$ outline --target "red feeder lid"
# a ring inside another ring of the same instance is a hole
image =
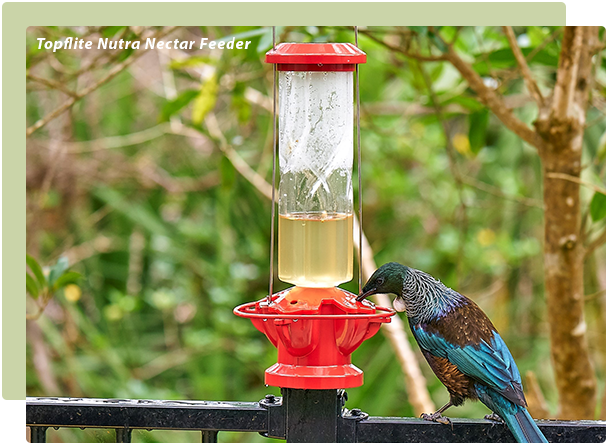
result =
[[[276,64],[279,71],[354,71],[356,64],[366,63],[366,54],[354,45],[350,43],[281,43],[274,49],[267,52],[265,62]]]

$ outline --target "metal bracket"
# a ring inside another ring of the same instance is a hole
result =
[[[267,410],[267,432],[259,432],[259,434],[265,437],[284,439],[286,438],[286,429],[285,416],[282,397],[277,397],[269,393],[265,398],[259,401],[259,405]]]

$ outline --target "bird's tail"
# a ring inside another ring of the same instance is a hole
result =
[[[502,417],[513,434],[518,443],[549,443],[537,426],[533,419],[525,408],[521,408],[516,414],[503,414]]]

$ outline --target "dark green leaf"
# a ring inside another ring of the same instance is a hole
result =
[[[471,151],[475,154],[484,147],[486,139],[486,134],[489,118],[489,113],[487,108],[469,115],[469,137],[468,135]]]
[[[444,101],[442,103],[443,107],[449,104],[457,104],[463,107],[472,112],[481,111],[484,107],[477,99],[470,97],[460,95]]]
[[[428,27],[426,26],[409,26],[408,28],[412,31],[417,33],[420,37],[423,37],[427,35],[428,31]]]
[[[26,262],[28,266],[34,274],[38,282],[38,287],[42,288],[46,286],[46,279],[44,275],[41,267],[35,258],[26,253]]]
[[[73,271],[69,271],[60,276],[53,285],[53,289],[56,290],[61,288],[69,284],[75,283],[81,278],[81,274]]]
[[[446,52],[448,48],[440,37],[439,34],[437,34],[433,32],[429,32],[428,35],[435,46],[442,52]]]
[[[55,265],[51,268],[49,276],[48,283],[51,286],[53,286],[55,281],[65,272],[69,265],[67,257],[63,256],[59,258],[59,259]]]
[[[37,284],[35,280],[30,274],[26,272],[26,287],[27,291],[34,299],[38,298],[39,293],[39,289]]]
[[[231,162],[224,156],[223,156],[221,160],[220,166],[221,178],[222,186],[227,189],[232,188],[236,178],[236,171]]]
[[[183,92],[177,97],[173,100],[166,103],[163,108],[161,114],[160,121],[168,121],[170,117],[178,112],[187,105],[199,94],[199,90],[192,89],[188,89]]]
[[[117,61],[121,62],[125,60],[133,54],[135,50],[131,47],[129,47],[121,52],[117,59]]]
[[[125,28],[127,27],[125,26],[109,26],[105,28],[104,28],[101,33],[103,37],[107,38],[111,38],[113,37],[119,32]]]
[[[590,204],[590,212],[592,219],[596,222],[606,217],[606,195],[602,194],[603,193],[596,192],[593,197]]]
[[[491,69],[507,68],[516,66],[516,61],[510,48],[504,48],[488,53],[476,53],[474,56],[476,61],[473,66],[476,71],[482,76],[490,74]],[[553,67],[557,67],[558,61],[558,55],[544,49],[536,53],[529,64],[531,65],[538,64]],[[527,56],[536,48],[520,48],[524,55]]]

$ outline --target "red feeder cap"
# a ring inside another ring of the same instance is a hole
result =
[[[266,53],[265,61],[268,63],[277,64],[278,71],[354,71],[356,64],[366,63],[366,54],[354,45],[350,43],[281,43],[275,48]]]

